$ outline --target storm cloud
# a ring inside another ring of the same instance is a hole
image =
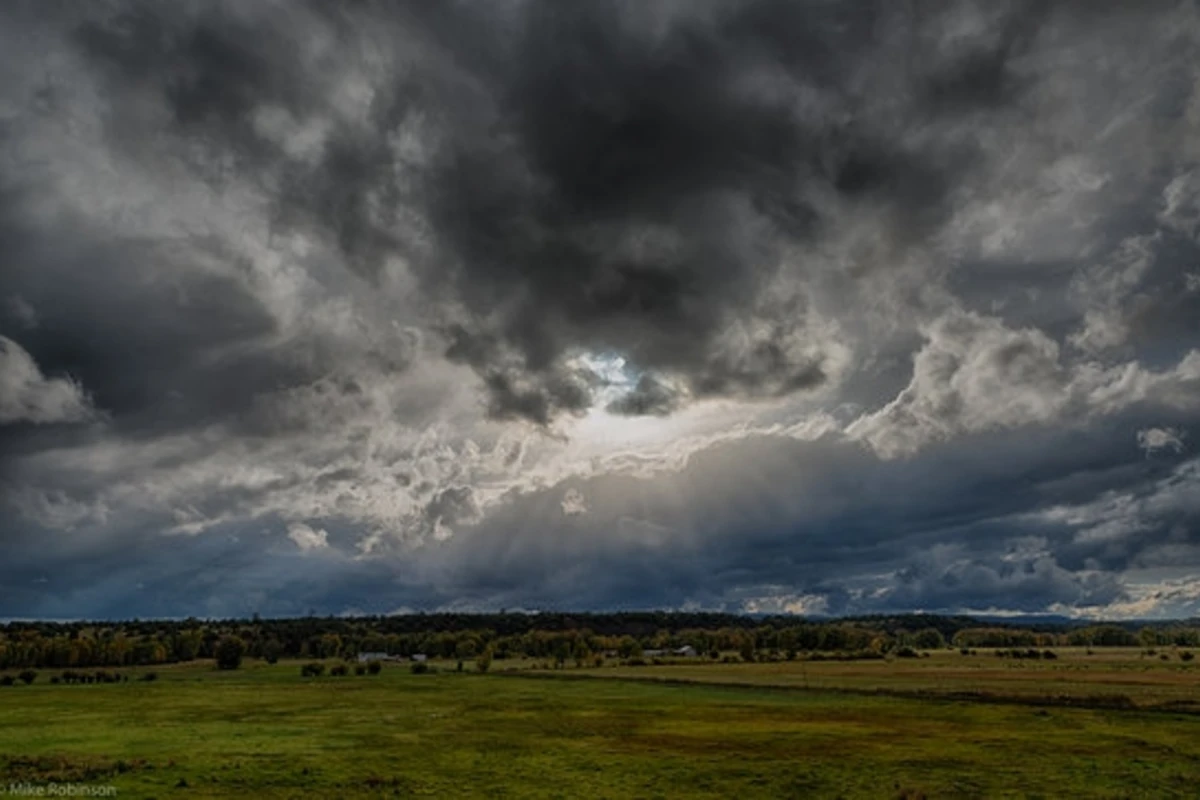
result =
[[[1195,443],[1200,409],[1200,19],[1194,4],[784,2],[780,0],[386,3],[114,2],[96,5],[14,4],[0,11],[0,571],[0,616],[70,616],[519,607],[698,607],[819,613],[907,609],[1154,615],[1198,613],[1200,550]]]

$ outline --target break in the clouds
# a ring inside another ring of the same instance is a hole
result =
[[[0,617],[273,614],[429,608],[701,608],[808,613],[922,610],[1161,616],[1200,613],[1200,10],[1193,4],[783,2],[779,0],[381,3],[115,2],[8,5],[0,18]]]

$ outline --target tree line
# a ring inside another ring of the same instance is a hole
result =
[[[802,653],[890,653],[904,648],[933,649],[947,647],[1042,648],[1062,646],[1200,646],[1200,621],[1153,624],[1067,624],[1011,625],[962,616],[900,615],[811,621],[791,616],[761,617],[708,613],[641,612],[600,614],[598,613],[414,614],[366,617],[313,617],[282,619],[198,620],[95,622],[12,622],[0,626],[0,668],[136,666],[219,658],[224,647],[247,657],[267,660],[352,658],[363,651],[401,657],[423,654],[430,658],[471,659],[486,653],[490,659],[528,658],[581,663],[605,654],[629,659],[649,650],[670,650],[689,646],[702,656],[734,651],[749,661],[758,655],[790,658]]]

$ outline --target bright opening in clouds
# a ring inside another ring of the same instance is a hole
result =
[[[505,3],[116,2],[6,4],[0,11],[0,617],[91,617],[508,608],[700,608],[832,614],[908,610],[1154,617],[1200,614],[1200,13],[1194,3],[963,2],[950,4],[760,0],[640,3],[527,0]]]

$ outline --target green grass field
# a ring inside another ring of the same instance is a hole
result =
[[[1149,655],[1137,648],[1111,648],[1089,652],[1083,648],[1059,648],[1056,660],[1001,659],[989,648],[965,657],[957,651],[933,651],[918,659],[839,661],[832,660],[725,664],[683,660],[667,666],[610,667],[583,671],[595,676],[810,689],[846,690],[920,696],[950,696],[974,694],[997,700],[1061,702],[1072,701],[1094,705],[1118,703],[1147,707],[1200,712],[1200,660],[1182,661],[1178,652],[1166,650]]]
[[[953,686],[965,658],[950,653],[914,662],[869,662],[880,671],[859,685],[862,662],[721,665],[417,675],[391,664],[380,675],[301,679],[298,664],[248,664],[236,672],[217,672],[207,663],[164,668],[154,683],[54,686],[46,670],[34,685],[0,688],[0,790],[15,784],[71,783],[117,787],[117,797],[566,797],[1195,797],[1200,783],[1200,716],[1159,710],[1074,708],[834,692],[811,688],[816,667],[830,688],[869,689],[893,674],[904,687]],[[1162,664],[1127,655],[1088,663],[1083,656],[1007,670],[1032,687],[1038,683],[1026,675],[1041,669],[1052,683],[1056,666],[1076,665],[1088,690],[1103,674],[1164,675],[1195,694],[1197,670]],[[811,689],[778,690],[795,686],[793,673],[804,667]],[[980,670],[997,668],[993,658],[980,655]],[[645,681],[649,677],[697,681],[679,684]]]

